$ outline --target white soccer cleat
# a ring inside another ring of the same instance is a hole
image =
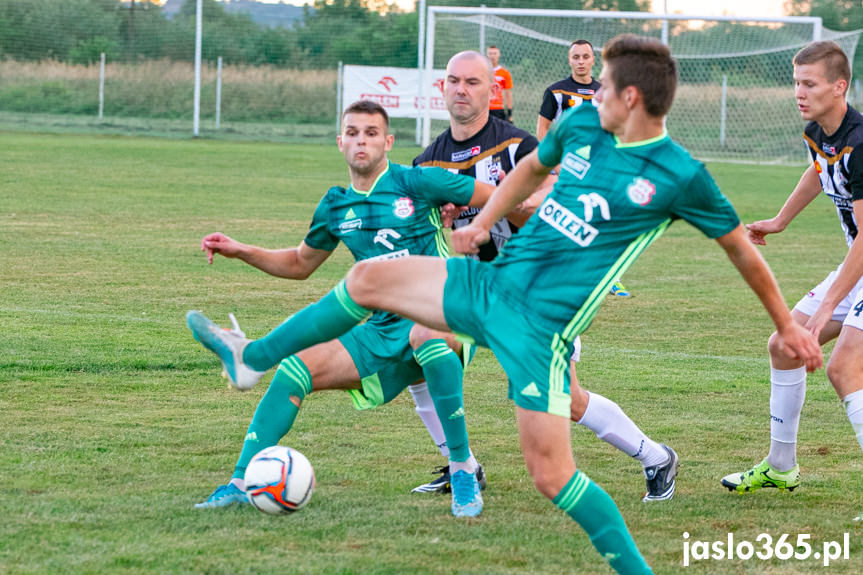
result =
[[[199,311],[192,310],[188,312],[186,318],[188,327],[192,331],[194,338],[220,358],[223,366],[223,370],[232,386],[240,390],[247,390],[256,385],[265,372],[254,370],[243,362],[243,351],[250,340],[245,337],[245,333],[241,330],[234,315],[228,314],[232,324],[231,330],[222,328],[210,320]]]

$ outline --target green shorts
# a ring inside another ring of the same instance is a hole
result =
[[[499,297],[492,289],[491,275],[492,267],[486,263],[467,258],[450,258],[447,262],[447,277],[443,298],[443,311],[447,323],[454,332],[470,336],[476,343],[492,350],[509,378],[509,397],[521,408],[570,418],[570,404],[568,359],[573,346],[560,335],[533,322],[526,312],[516,308]]]
[[[421,368],[414,358],[408,337],[415,322],[393,316],[383,321],[375,321],[374,317],[368,322],[353,328],[339,339],[353,360],[361,379],[361,389],[348,390],[355,408],[359,410],[372,409],[389,402],[411,384],[424,380],[424,376]],[[476,347],[466,342],[463,347],[463,359],[465,368],[475,354]]]
[[[413,351],[409,342],[409,333],[415,322],[404,319],[393,317],[389,320],[368,322],[353,328],[339,339],[349,353],[360,375],[362,386],[362,390],[348,390],[356,409],[371,409],[389,402],[402,392],[407,386],[424,379],[422,370],[413,357]]]

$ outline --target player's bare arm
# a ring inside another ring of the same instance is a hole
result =
[[[331,252],[312,248],[303,242],[295,248],[272,250],[239,242],[221,233],[217,232],[203,237],[201,250],[207,253],[209,263],[213,264],[213,254],[219,254],[227,258],[236,258],[273,276],[291,279],[306,279],[328,258]]]
[[[815,313],[811,317],[805,325],[816,338],[832,318],[834,309],[848,294],[854,287],[863,275],[863,242],[858,235],[855,239],[844,260],[840,271]],[[863,222],[863,200],[857,200],[853,202],[854,215],[856,222]]]
[[[810,372],[822,367],[823,360],[820,347],[814,336],[793,320],[775,279],[770,269],[756,248],[748,241],[744,227],[740,225],[729,233],[717,238],[717,241],[766,309],[776,327],[778,335],[784,346],[785,352],[789,357],[802,360]]]
[[[541,185],[552,169],[539,162],[537,151],[533,151],[521,161],[496,190],[491,199],[471,224],[453,232],[452,239],[455,250],[460,253],[477,253],[479,246],[488,241],[489,231],[496,221],[513,210],[517,205],[528,197]]]
[[[753,243],[759,245],[766,245],[765,235],[782,232],[799,213],[821,193],[821,186],[818,174],[813,163],[806,169],[789,197],[776,216],[768,220],[758,221],[747,225],[749,240]]]

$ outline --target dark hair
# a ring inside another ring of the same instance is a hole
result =
[[[851,72],[848,58],[841,48],[837,43],[830,41],[818,41],[809,44],[796,53],[792,61],[795,66],[811,64],[824,61],[827,80],[830,82],[834,82],[840,79],[850,82]]]
[[[630,86],[637,88],[641,94],[647,112],[650,116],[661,117],[667,115],[673,101],[678,81],[677,74],[677,65],[668,48],[658,40],[629,34],[624,34],[614,38],[603,47],[602,54],[603,62],[610,66],[611,78],[618,92]]]
[[[590,47],[592,52],[594,49],[592,43],[585,39],[578,39],[570,43],[570,50],[573,46],[577,45],[581,46],[586,45]]]
[[[358,114],[379,115],[384,119],[385,127],[389,129],[389,116],[385,109],[377,102],[370,100],[358,100],[349,105],[342,113],[342,120],[348,114]]]
[[[485,49],[500,49],[495,45],[490,45]]]

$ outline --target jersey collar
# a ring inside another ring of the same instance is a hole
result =
[[[636,142],[623,143],[617,135],[614,134],[615,148],[619,149],[634,148],[650,145],[658,142],[669,137],[667,130],[663,130],[663,132],[658,136],[649,139]]]
[[[349,187],[349,190],[362,195],[369,196],[374,190],[378,183],[385,174],[387,174],[390,168],[390,160],[387,161],[387,166],[384,171],[381,172],[378,177],[377,177],[368,191],[363,191],[355,189],[352,183]]]

